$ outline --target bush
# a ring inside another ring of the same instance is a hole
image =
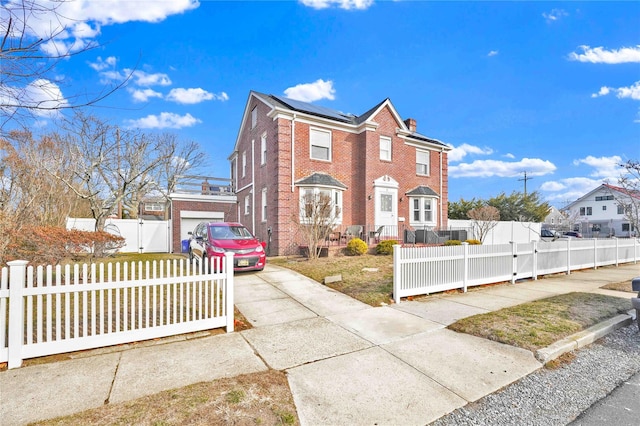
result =
[[[376,254],[379,255],[389,255],[393,254],[393,245],[399,244],[397,240],[384,240],[379,243],[376,247]]]
[[[462,244],[460,240],[448,240],[446,241],[445,241],[444,245],[447,246],[461,245]]]
[[[12,232],[8,235],[9,241],[3,257],[2,262],[19,259],[28,261],[33,265],[55,265],[66,259],[88,254],[92,257],[101,257],[125,246],[124,238],[110,234],[104,231],[93,232],[74,230],[69,230],[60,227],[44,226],[28,226],[17,232]]]
[[[481,245],[482,243],[482,242],[476,239],[469,239],[465,241],[465,242],[471,245]]]
[[[359,238],[354,238],[349,241],[345,250],[345,254],[353,256],[358,255],[362,255],[368,252],[368,247],[366,242]]]

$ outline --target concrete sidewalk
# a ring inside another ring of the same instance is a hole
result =
[[[374,308],[289,270],[269,265],[263,273],[236,275],[235,304],[254,328],[242,332],[157,344],[54,363],[25,367],[0,373],[0,416],[3,425],[19,425],[127,400],[194,383],[270,369],[286,371],[302,425],[338,424],[424,424],[517,380],[542,366],[531,352],[472,336],[452,332],[445,327],[461,318],[571,291],[597,292],[630,299],[631,294],[599,289],[607,283],[627,281],[640,274],[640,265],[629,264],[618,267],[607,267],[510,285],[495,286],[463,294],[433,295],[424,300]],[[617,325],[631,321],[623,316]]]

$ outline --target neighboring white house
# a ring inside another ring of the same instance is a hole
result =
[[[586,237],[605,237],[609,236],[628,237],[637,235],[637,231],[629,221],[628,217],[625,213],[625,205],[637,206],[639,201],[630,202],[630,196],[640,201],[640,194],[631,194],[623,188],[618,187],[608,184],[603,184],[566,206],[563,210],[567,212],[569,219],[572,223],[573,230],[579,231]]]

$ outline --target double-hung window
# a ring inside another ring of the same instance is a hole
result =
[[[249,215],[250,213],[250,199],[248,195],[244,197],[244,213],[245,215]]]
[[[267,218],[267,188],[263,188],[261,193],[262,209],[262,222],[266,222]]]
[[[262,165],[266,164],[267,150],[267,136],[265,132],[261,137],[261,165]]]
[[[300,189],[300,222],[309,224],[325,222],[332,225],[342,224],[342,194],[343,190],[333,188],[319,187],[306,187]]]
[[[386,136],[380,136],[380,160],[389,161],[393,160],[392,159],[391,154],[392,153],[391,149],[392,143],[391,138]]]
[[[430,157],[429,155],[429,151],[416,150],[416,173],[419,175],[429,175],[429,161]]]
[[[411,225],[416,226],[434,226],[436,222],[435,216],[436,200],[435,198],[427,197],[410,197],[411,215]]]
[[[311,159],[331,161],[331,132],[326,130],[316,129],[310,129],[310,155]]]
[[[242,177],[244,177],[246,176],[247,160],[246,151],[243,151],[242,156]]]
[[[252,129],[256,127],[257,123],[257,107],[254,107],[251,112],[251,127]]]

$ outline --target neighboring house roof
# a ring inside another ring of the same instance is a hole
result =
[[[438,197],[439,195],[433,190],[427,186],[419,186],[407,192],[405,195],[410,196],[434,196]]]
[[[563,210],[568,210],[577,204],[587,199],[597,192],[604,192],[611,195],[615,191],[625,196],[632,197],[640,200],[640,194],[635,192],[629,191],[623,188],[604,183],[603,184],[574,201],[567,205]]]
[[[328,174],[320,173],[315,173],[307,177],[301,179],[295,182],[296,186],[318,186],[339,188],[343,189],[347,189],[347,186],[342,183]]]
[[[317,117],[344,125],[351,126],[356,129],[366,124],[376,124],[368,121],[379,112],[383,107],[388,106],[397,121],[400,135],[408,139],[412,139],[419,142],[435,145],[446,151],[451,150],[450,146],[436,139],[430,138],[417,132],[410,130],[396,111],[389,98],[387,98],[375,106],[364,113],[358,116],[349,113],[345,113],[330,108],[288,98],[282,96],[270,95],[254,91],[251,91],[246,105],[242,123],[240,129],[244,128],[244,122],[250,114],[249,108],[251,104],[250,100],[252,96],[257,98],[274,109],[279,109],[306,114]]]

